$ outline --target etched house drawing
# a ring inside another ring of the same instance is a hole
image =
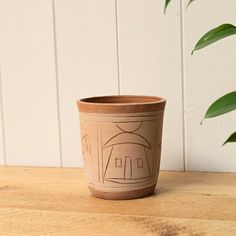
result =
[[[110,149],[109,156],[106,166],[104,174],[104,180],[122,184],[137,183],[148,181],[152,178],[151,173],[149,161],[150,155],[146,154],[148,150],[150,154],[151,146],[147,139],[141,135],[135,132],[142,126],[142,122],[138,127],[138,128],[132,131],[127,131],[116,125],[122,131],[108,140],[103,147],[105,149]]]

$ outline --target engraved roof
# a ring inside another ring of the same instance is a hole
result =
[[[147,148],[151,149],[151,146],[149,142],[142,136],[138,134],[129,132],[124,132],[119,134],[118,134],[114,136],[104,144],[104,146],[105,148],[116,145],[129,144],[134,144],[143,146]]]

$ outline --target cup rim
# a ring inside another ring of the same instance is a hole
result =
[[[97,96],[82,98],[78,100],[77,99],[77,103],[81,103],[93,105],[103,105],[107,106],[112,105],[112,106],[131,105],[151,104],[161,103],[166,102],[166,99],[162,97],[157,96],[141,95],[109,95],[105,96]],[[108,101],[103,101],[106,100]],[[120,103],[119,101],[120,99]],[[123,103],[122,101],[123,99]]]
[[[164,111],[166,102],[166,99],[162,98],[162,97],[142,95],[111,95],[107,96],[102,96],[90,97],[84,98],[77,100],[77,105],[80,112],[93,113],[132,113],[147,112]]]

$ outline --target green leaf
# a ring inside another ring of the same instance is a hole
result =
[[[190,0],[187,5],[187,7],[194,1],[196,0]]]
[[[168,6],[171,1],[172,0],[165,0],[165,2],[164,13],[166,13],[167,6]]]
[[[232,133],[234,134],[230,134],[232,135],[225,141],[223,145],[225,145],[227,143],[232,142],[236,142],[236,132]]]
[[[216,28],[211,30],[204,35],[197,43],[192,52],[192,55],[194,51],[201,49],[211,44],[216,42],[217,41],[229,36],[234,35],[236,34],[236,28],[234,25],[230,24],[225,24],[221,25]]]
[[[214,102],[208,109],[206,113],[204,118],[210,118],[214,117],[219,116],[232,111],[236,109],[236,91],[229,93],[223,96]]]
[[[164,14],[165,12],[166,14],[166,10],[168,6],[171,1],[172,0],[165,0]],[[187,5],[187,7],[194,1],[196,0],[190,0]]]

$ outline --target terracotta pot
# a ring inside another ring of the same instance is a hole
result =
[[[92,194],[98,198],[111,199],[129,199],[141,197],[149,195],[154,192],[158,177],[160,161],[162,133],[163,117],[166,100],[160,97],[146,96],[107,96],[103,97],[94,97],[81,99],[77,102],[80,113],[81,135],[85,174],[89,188]]]

